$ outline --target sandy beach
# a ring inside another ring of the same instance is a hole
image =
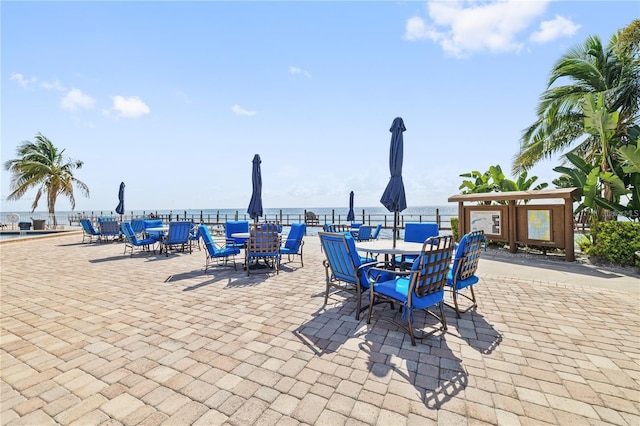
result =
[[[318,237],[305,237],[304,265],[284,259],[279,274],[258,272],[247,277],[237,257],[238,268],[215,267],[204,274],[205,254],[196,247],[192,253],[123,255],[123,243],[81,244],[81,233],[66,236],[0,244],[1,279],[0,298],[0,424],[5,425],[136,425],[276,425],[321,424],[332,425],[601,424],[640,425],[640,277],[635,270],[614,270],[585,264],[489,254],[482,258],[478,273],[482,281],[476,286],[479,308],[457,319],[453,310],[447,309],[448,331],[412,346],[407,333],[388,323],[355,321],[353,300],[337,293],[324,305],[324,270]]]

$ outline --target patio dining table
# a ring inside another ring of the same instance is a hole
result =
[[[169,230],[169,225],[164,225],[166,226],[154,227],[147,228],[146,227],[145,232],[149,233],[153,232],[154,233],[158,233],[161,237],[159,241],[159,254],[162,254],[164,243],[163,245],[164,238],[162,238],[162,236],[168,232]]]
[[[422,254],[423,243],[412,242],[408,242],[400,240],[395,241],[397,246],[393,247],[393,240],[382,239],[380,240],[371,240],[359,242],[356,241],[355,245],[357,250],[369,254],[385,254],[385,264],[390,265],[395,269],[396,263],[396,256],[416,256]],[[390,262],[389,256],[391,256],[391,260]]]

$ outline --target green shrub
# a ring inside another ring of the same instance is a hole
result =
[[[455,242],[459,242],[459,218],[453,216],[450,220],[452,233],[454,241]]]
[[[633,257],[635,252],[640,250],[640,223],[630,222],[607,221],[598,223],[598,232],[593,246],[587,249],[586,253],[587,255],[601,258],[618,265],[633,265],[634,262]]]
[[[589,237],[587,235],[583,234],[576,234],[575,237],[575,242],[583,253],[587,253],[591,246],[591,241]]]

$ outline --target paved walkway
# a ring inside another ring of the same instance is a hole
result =
[[[306,238],[304,268],[296,262],[285,264],[279,274],[251,274],[222,267],[203,274],[205,253],[122,256],[122,244],[81,244],[79,235],[0,245],[1,276],[0,309],[0,423],[4,425],[100,425],[217,425],[294,425],[301,424],[356,425],[575,424],[640,425],[640,326],[638,276],[602,273],[597,286],[579,272],[527,266],[498,259],[483,259],[478,273],[484,278],[477,287],[480,308],[459,320],[448,310],[449,332],[411,346],[407,335],[392,325],[353,319],[354,303],[337,294],[323,305],[324,275],[317,236]],[[610,282],[630,291],[605,289]]]

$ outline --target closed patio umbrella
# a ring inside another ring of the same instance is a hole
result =
[[[259,155],[256,153],[252,161],[253,164],[252,169],[252,182],[253,190],[252,195],[247,212],[253,220],[254,219],[256,223],[259,217],[263,215],[262,197],[261,195],[262,189],[261,166],[261,160]]]
[[[124,197],[125,183],[121,182],[119,189],[118,198],[119,198],[119,202],[115,210],[117,214],[123,215],[124,213]]]
[[[355,219],[354,206],[354,192],[352,191],[350,192],[349,201],[349,209],[347,217],[347,221],[351,221],[352,223]]]
[[[403,211],[407,206],[404,186],[402,178],[403,148],[403,133],[406,129],[403,122],[402,118],[396,117],[393,122],[390,131],[392,133],[390,147],[389,164],[391,177],[387,186],[380,200],[387,210],[394,213],[393,242],[393,247],[396,248],[397,229],[399,216],[399,212]]]

